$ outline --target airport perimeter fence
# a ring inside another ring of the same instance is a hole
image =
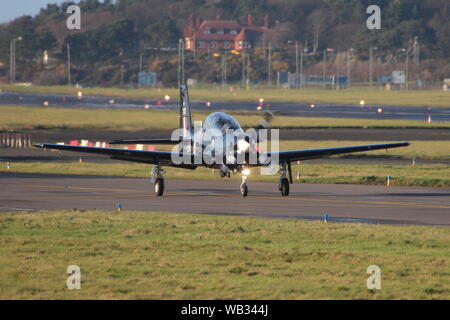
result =
[[[31,147],[32,143],[31,139],[31,135],[29,134],[17,132],[11,132],[3,131],[1,132],[0,133],[0,148],[26,148]]]

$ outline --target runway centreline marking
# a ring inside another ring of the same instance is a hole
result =
[[[321,199],[298,197],[283,197],[282,200],[299,201],[312,201],[319,202],[342,203],[349,205],[353,204],[348,201],[355,203],[365,205],[392,206],[424,208],[433,208],[450,209],[450,206],[421,203],[396,202],[382,201],[370,201],[350,200],[328,199]],[[19,186],[35,188],[54,188],[59,189],[82,190],[112,191],[117,192],[132,192],[134,193],[138,190],[134,189],[105,188],[91,187],[78,187],[68,186],[46,185],[15,184],[7,184],[10,186]],[[212,196],[233,197],[238,195],[236,194],[225,194],[219,193],[213,194],[191,193],[184,194],[174,193],[169,193],[165,196],[182,196],[191,195]],[[279,199],[279,196],[270,196],[252,195],[251,199]]]

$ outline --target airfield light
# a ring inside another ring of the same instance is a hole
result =
[[[165,95],[164,98],[167,103],[170,99],[170,96],[169,95]]]
[[[80,90],[78,93],[78,98],[80,98],[80,100],[83,96],[83,94]]]
[[[149,109],[150,107],[147,103],[144,107],[145,109]]]
[[[49,102],[48,101],[44,101],[43,105],[47,107],[49,106]]]
[[[248,176],[250,173],[250,169],[246,168],[242,171],[243,175]]]
[[[361,106],[364,106],[365,105],[365,101],[363,100],[361,100],[360,103]]]
[[[311,104],[310,107],[313,108],[316,106],[313,104]]]
[[[219,57],[221,55],[218,53],[213,53],[214,58],[215,57]]]
[[[378,113],[382,113],[383,109],[382,111],[382,108],[379,108],[377,109]]]
[[[109,100],[109,104],[114,104],[115,103],[114,99],[110,99],[112,100]]]
[[[261,97],[259,100],[259,104],[260,102],[262,104],[264,101],[263,97],[262,99]]]
[[[211,106],[211,102],[207,101],[209,102],[206,102],[206,106],[209,107]]]

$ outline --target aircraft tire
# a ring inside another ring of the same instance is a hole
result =
[[[247,197],[248,193],[248,188],[247,184],[243,183],[242,185],[241,183],[240,190],[241,194],[243,197]]]
[[[289,182],[287,178],[282,178],[280,182],[280,187],[281,195],[284,196],[288,196],[289,194]]]
[[[164,192],[164,179],[162,179],[158,178],[155,183],[155,194],[158,196],[162,196]]]

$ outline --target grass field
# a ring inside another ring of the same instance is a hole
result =
[[[302,163],[298,169],[297,164],[293,166],[294,175],[298,170],[302,175],[300,180],[295,180],[295,183],[329,183],[352,184],[382,185],[386,184],[387,175],[391,176],[391,185],[406,186],[450,187],[450,170],[448,165],[419,165],[413,166],[391,165],[366,165],[344,164],[314,164]],[[129,163],[113,163],[106,164],[82,162],[82,163],[29,162],[25,163],[12,163],[10,170],[4,163],[0,166],[0,172],[44,173],[51,174],[68,174],[138,177],[149,178],[149,169],[148,165]],[[219,177],[218,172],[211,169],[199,168],[194,171],[174,168],[166,168],[166,179],[215,179],[219,182],[223,180]],[[278,182],[278,176],[259,175],[259,169],[253,169],[248,181]],[[231,177],[236,182],[241,179],[237,174]]]
[[[199,89],[191,88],[190,93],[192,99],[197,100],[222,101],[257,101],[262,97],[268,102],[290,102],[326,104],[359,104],[359,100],[365,100],[367,105],[397,105],[420,106],[441,106],[450,107],[450,92],[438,91],[415,90],[403,91],[386,91],[375,89],[355,88],[337,91],[315,89],[293,90],[260,89],[246,90],[236,90],[232,92],[228,90],[206,89]],[[81,90],[85,95],[112,96],[117,96],[129,98],[157,98],[161,99],[167,94],[176,98],[179,94],[177,89],[130,89],[108,88],[86,88]],[[33,86],[29,87],[1,84],[0,89],[7,91],[12,91],[49,94],[59,94],[76,95],[80,89],[74,87],[62,86]]]
[[[167,130],[178,128],[178,112],[165,110],[143,110],[99,109],[70,109],[46,107],[30,107],[0,106],[0,130],[31,130],[77,128],[81,129],[130,130],[128,131],[151,129]],[[277,116],[271,124],[273,128],[351,128],[432,128],[441,127],[450,128],[450,122],[440,121],[434,121],[429,125],[427,121],[393,120],[343,119],[330,118],[298,117]],[[253,127],[258,125],[261,120],[261,115],[256,112],[241,113],[229,113],[235,116],[243,127]],[[205,107],[205,111],[193,113],[193,119],[203,121],[210,112]]]
[[[307,221],[147,212],[55,211],[2,213],[0,217],[0,299],[450,299],[450,233],[448,227],[392,226],[349,223],[327,223]],[[81,290],[66,289],[68,265],[78,265],[81,271]],[[381,290],[367,289],[367,267],[377,265],[381,270]]]

